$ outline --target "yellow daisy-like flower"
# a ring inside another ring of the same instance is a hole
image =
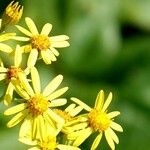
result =
[[[43,61],[47,64],[51,64],[52,61],[56,61],[56,56],[60,55],[59,54],[59,52],[54,48],[59,48],[68,47],[69,45],[68,41],[69,37],[65,35],[52,36],[48,36],[52,28],[52,25],[49,23],[45,24],[42,29],[41,33],[39,33],[36,26],[31,18],[27,17],[26,16],[25,20],[27,27],[28,25],[29,31],[22,27],[17,25],[16,26],[18,29],[19,30],[27,36],[25,37],[23,37],[17,36],[13,39],[21,41],[26,41],[27,43],[28,44],[24,46],[24,52],[30,52],[30,53],[27,64],[30,67],[34,66],[38,58],[42,57]]]
[[[23,6],[19,5],[19,2],[12,1],[6,8],[2,16],[2,21],[1,28],[2,32],[7,26],[16,24],[17,23],[18,23],[22,15],[23,11]]]
[[[34,146],[34,147],[27,149],[30,150],[79,150],[81,149],[74,146],[66,145],[58,143],[56,139],[55,133],[51,132],[51,135],[46,135],[46,138],[42,140],[35,140],[31,141],[30,139],[24,138],[20,138],[19,141],[25,144]]]
[[[0,81],[3,80],[5,80],[8,85],[8,86],[5,93],[4,98],[4,103],[5,105],[9,105],[11,103],[13,96],[14,87],[11,81],[13,80],[11,79],[15,79],[14,78],[18,80],[18,74],[21,73],[27,75],[28,73],[28,68],[27,68],[24,70],[21,69],[22,56],[21,49],[19,45],[16,46],[16,47],[14,59],[14,64],[8,68],[4,67],[3,63],[1,60],[0,69]]]
[[[98,95],[96,99],[95,106],[96,107],[92,108],[88,106],[78,99],[76,98],[71,98],[72,100],[73,101],[77,103],[90,113],[83,115],[82,114],[82,118],[85,118],[83,122],[77,124],[74,128],[74,132],[69,134],[68,137],[70,140],[74,140],[73,144],[74,146],[78,146],[88,138],[92,133],[97,132],[98,132],[98,136],[95,139],[91,147],[91,150],[95,150],[99,144],[101,140],[103,134],[103,132],[109,145],[112,150],[116,149],[115,148],[115,146],[114,141],[117,145],[119,142],[119,140],[117,136],[113,130],[115,130],[121,132],[123,131],[122,127],[119,124],[115,123],[113,118],[119,115],[121,113],[117,111],[115,111],[108,113],[107,114],[107,109],[112,100],[112,93],[109,94],[105,102],[104,101],[104,92],[101,90]],[[76,128],[77,126],[77,130]]]
[[[13,84],[15,87],[17,93],[23,98],[23,102],[22,103],[12,107],[12,108],[7,109],[4,113],[5,115],[9,115],[16,114],[8,123],[7,125],[8,127],[12,127],[23,121],[22,125],[21,125],[19,137],[27,137],[33,139],[41,139],[42,135],[42,134],[46,134],[45,127],[47,124],[51,127],[57,130],[61,129],[64,123],[64,120],[50,109],[51,108],[64,105],[68,101],[64,98],[57,98],[60,96],[65,93],[68,89],[68,87],[65,87],[58,90],[56,90],[58,86],[59,86],[63,79],[63,76],[61,75],[56,76],[45,88],[42,93],[41,90],[40,78],[37,69],[33,67],[32,69],[31,67],[31,82],[32,80],[33,89],[26,78],[23,74],[19,74],[19,78],[22,86],[17,85],[17,80],[13,80]]]
[[[75,106],[77,105],[74,103],[70,104],[68,107],[67,106],[65,110],[58,109],[54,109],[55,112],[65,120],[65,125],[64,123],[62,130],[60,131],[66,134],[67,134],[73,130],[67,126],[71,125],[70,124],[70,120],[72,122],[74,122],[74,125],[77,121],[78,123],[80,118],[75,117],[83,110],[83,107],[79,106]]]

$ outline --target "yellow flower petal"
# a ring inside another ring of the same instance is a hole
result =
[[[57,136],[58,132],[60,132],[60,128],[59,131],[55,125],[54,127],[49,124],[49,122],[47,122],[47,119],[46,121],[44,117],[45,122],[46,132],[45,136],[46,134],[46,137],[50,135],[53,135],[54,137]]]
[[[5,44],[1,43],[0,44],[0,50],[7,53],[11,53],[13,51],[11,47]]]
[[[11,39],[18,41],[29,41],[30,39],[31,38],[19,36],[15,36]]]
[[[0,74],[0,81],[6,79],[7,77],[7,75],[5,74]]]
[[[41,129],[40,124],[40,120],[39,116],[41,115],[37,116],[33,119],[36,120],[36,126],[35,130],[36,128],[35,133],[35,137],[33,138],[40,140],[42,140],[41,131],[40,133]]]
[[[68,101],[64,98],[59,99],[53,100],[52,100],[49,105],[49,107],[53,107],[62,106],[66,104],[67,102]]]
[[[43,60],[46,64],[51,64],[51,60],[52,61],[45,51],[41,51],[41,55]],[[48,51],[48,50],[47,49],[47,51]]]
[[[39,34],[37,29],[36,26],[31,18],[27,17],[26,16],[25,21],[30,31],[33,35],[38,35]]]
[[[4,98],[4,104],[7,106],[11,103],[13,96],[14,87],[11,82],[8,84],[8,85]]]
[[[22,137],[18,139],[19,141],[25,144],[34,146],[35,145],[39,144],[38,143],[35,139],[35,141],[30,140],[32,139],[26,138],[24,138]]]
[[[18,25],[16,25],[17,29],[26,35],[30,37],[32,36],[31,32],[30,32],[24,28]]]
[[[78,106],[75,108],[69,113],[71,117],[72,116],[73,117],[80,113],[83,109],[83,107],[79,106]]]
[[[50,49],[52,52],[52,54],[53,52],[55,56],[59,56],[59,52],[55,49],[56,48],[50,47]]]
[[[56,61],[57,60],[54,54],[48,49],[49,50],[41,51],[41,55],[43,59],[43,61],[47,64],[51,64],[51,61]]]
[[[86,110],[90,112],[92,109],[87,105],[80,100],[74,97],[72,97],[71,100],[76,103],[82,107]]]
[[[0,57],[0,66],[4,68],[4,65]]]
[[[58,42],[52,41],[51,46],[52,47],[58,48],[62,48],[70,46],[69,42],[68,41],[64,41]]]
[[[98,134],[98,135],[95,139],[91,147],[91,150],[95,150],[99,144],[102,138],[102,133]]]
[[[34,49],[32,49],[29,55],[27,65],[29,68],[33,67],[36,63],[38,55],[38,50]]]
[[[21,84],[17,82],[19,81],[15,79],[13,80],[11,80],[11,82],[14,86],[16,91],[21,97],[25,99],[29,99],[30,98],[27,92],[22,89],[20,85]]]
[[[7,68],[1,67],[0,68],[0,72],[3,73],[7,72],[9,70]]]
[[[11,37],[13,37],[17,34],[15,33],[7,33],[0,35],[0,42],[5,41],[11,39],[13,38]]]
[[[107,114],[107,116],[111,119],[121,114],[120,113],[119,111],[114,111]]]
[[[46,50],[47,55],[49,56],[52,61],[56,61],[57,60],[55,56],[51,51],[52,50],[48,50],[47,52]]]
[[[22,121],[25,117],[27,115],[27,111],[25,110],[21,112],[20,112],[16,115],[7,123],[7,127],[10,128],[16,125]]]
[[[19,79],[21,83],[21,84],[26,92],[31,96],[35,95],[34,94],[34,93],[25,75],[21,73],[18,74],[19,78]]]
[[[19,112],[27,108],[27,104],[25,103],[21,103],[23,104],[19,104],[8,109],[4,112],[4,115],[11,115]]]
[[[43,116],[39,115],[39,121],[38,119],[39,123],[39,128],[41,139],[42,140],[44,141],[46,138],[47,133],[46,133],[45,120],[44,121]]]
[[[84,123],[80,123],[73,126],[71,128],[72,131],[77,131],[78,130],[85,129],[88,125],[88,123],[86,122],[82,122]]]
[[[92,133],[92,129],[91,128],[87,128],[87,129],[82,130],[82,132],[80,132],[80,134],[77,138],[73,143],[73,146],[78,146],[82,144],[91,134]]]
[[[48,35],[50,32],[52,28],[52,25],[50,23],[46,23],[43,27],[41,33],[41,34]]]
[[[84,131],[81,130],[77,130],[79,131],[72,132],[72,131],[68,133],[70,134],[67,134],[67,139],[73,141],[80,135],[82,135],[80,134]],[[68,129],[67,128],[67,130],[68,130]]]
[[[37,122],[37,117],[33,117],[33,123],[32,136],[34,140],[36,138],[37,130],[37,124],[38,120]]]
[[[54,42],[54,41],[58,41],[56,42],[60,41],[58,42],[63,41],[70,39],[69,38],[69,37],[65,35],[57,35],[59,36],[54,36],[50,37],[50,40]]]
[[[66,112],[70,113],[76,106],[76,104],[71,104],[65,109],[65,113]]]
[[[88,118],[87,117],[83,117],[81,114],[80,116],[77,117],[79,118],[76,118],[70,121],[65,123],[65,126],[69,126],[67,127],[72,126],[76,124],[77,124],[88,121]]]
[[[22,138],[26,139],[24,138],[28,139],[32,139],[32,135],[33,121],[32,117],[29,115],[24,119],[24,120],[20,128],[19,135],[19,139],[24,139]]]
[[[17,45],[16,48],[15,54],[14,63],[15,67],[19,67],[21,65],[22,59],[22,54],[21,49],[19,45]]]
[[[111,136],[107,130],[103,133],[105,133],[105,135],[107,142],[112,150],[115,150],[115,145],[111,137]]]
[[[54,123],[51,119],[47,113],[44,113],[43,115],[48,124],[54,128],[55,130],[56,128],[56,127]]]
[[[37,130],[40,130],[35,132],[39,133],[37,134],[39,135],[35,137],[41,140],[44,140],[46,137],[46,132],[43,118],[41,115],[39,115],[37,121]]]
[[[101,110],[103,106],[104,102],[104,91],[102,89],[98,94],[96,99],[95,106],[96,109]]]
[[[123,128],[118,124],[114,122],[111,122],[110,127],[115,130],[121,132],[123,132]]]
[[[119,139],[114,131],[110,128],[109,129],[108,127],[107,132],[109,132],[109,134],[115,143],[118,144],[119,143]]]
[[[49,83],[45,88],[43,92],[43,95],[46,96],[50,95],[54,90],[55,92],[55,88],[56,90],[57,88],[61,83],[63,79],[63,76],[61,75],[56,76],[52,81],[49,82]]]
[[[54,92],[48,96],[46,98],[50,101],[56,98],[57,98],[65,93],[68,89],[68,87],[63,87],[65,88],[62,88]]]
[[[112,100],[112,93],[110,92],[103,106],[102,111],[103,112],[107,109]]]
[[[65,122],[63,118],[62,118],[51,110],[52,109],[48,109],[47,113],[48,111],[48,116],[53,120],[58,123],[62,126],[64,123]]]
[[[31,77],[34,90],[36,94],[39,94],[41,91],[40,78],[37,70],[34,66],[32,69],[31,67]]]

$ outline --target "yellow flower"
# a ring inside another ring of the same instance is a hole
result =
[[[109,94],[105,102],[104,101],[104,92],[101,90],[98,95],[96,99],[95,106],[94,108],[89,107],[78,99],[76,98],[71,98],[72,100],[81,106],[86,110],[88,111],[88,114],[82,115],[82,118],[84,118],[82,122],[77,124],[78,125],[74,125],[74,132],[69,134],[68,137],[70,140],[74,140],[73,144],[74,146],[78,146],[83,142],[93,133],[98,132],[98,136],[95,139],[91,147],[91,150],[95,150],[100,142],[103,134],[103,132],[109,145],[112,150],[116,149],[115,148],[115,146],[114,141],[117,145],[119,142],[119,140],[117,136],[113,130],[115,130],[121,132],[123,131],[122,127],[118,124],[114,122],[114,117],[118,116],[121,113],[117,111],[114,111],[109,113],[108,114],[107,109],[112,100],[112,93]]]
[[[54,109],[54,112],[64,119],[65,121],[65,125],[64,123],[62,130],[60,131],[66,134],[67,134],[72,131],[71,126],[70,128],[68,127],[70,124],[70,122],[74,122],[74,124],[77,122],[79,122],[79,120],[77,116],[83,109],[83,107],[79,106],[75,106],[77,105],[73,103],[69,105],[69,106],[65,108],[65,110],[58,109]]]
[[[32,69],[31,67],[31,79],[33,87],[33,89],[26,78],[23,74],[19,74],[19,78],[22,86],[18,85],[16,80],[13,80],[13,84],[15,87],[17,93],[23,98],[23,102],[22,103],[12,107],[12,108],[7,109],[4,113],[5,115],[9,115],[16,114],[8,123],[7,125],[8,127],[12,127],[23,121],[22,125],[21,125],[19,137],[27,137],[33,139],[41,139],[42,135],[42,134],[46,134],[45,127],[47,124],[52,128],[56,130],[60,130],[61,129],[63,124],[64,124],[64,120],[50,109],[59,106],[66,104],[67,100],[64,98],[57,98],[60,96],[65,93],[68,89],[68,87],[65,87],[58,90],[56,90],[58,86],[59,86],[63,79],[63,76],[61,75],[56,76],[45,88],[42,93],[41,90],[40,78],[37,69],[33,67]]]
[[[29,31],[26,29],[20,26],[16,25],[16,26],[18,29],[19,30],[27,36],[25,37],[23,37],[17,36],[13,39],[21,41],[26,41],[27,43],[28,44],[24,46],[24,52],[30,52],[30,53],[27,64],[30,67],[34,66],[38,58],[42,57],[43,61],[47,64],[51,64],[52,61],[56,61],[56,56],[60,55],[59,54],[59,52],[54,48],[59,48],[68,47],[69,45],[68,41],[69,37],[65,35],[52,36],[48,36],[52,28],[52,25],[48,23],[44,25],[40,34],[39,33],[36,26],[31,18],[26,17],[25,20],[26,23],[29,29]]]
[[[13,96],[14,87],[12,83],[11,82],[13,78],[14,80],[14,78],[18,80],[18,74],[21,73],[25,74],[26,76],[28,73],[28,68],[27,68],[24,70],[23,70],[20,68],[22,60],[22,56],[21,49],[19,45],[16,46],[16,47],[14,59],[14,64],[8,68],[5,68],[3,64],[3,62],[1,62],[0,67],[0,81],[3,80],[7,81],[5,82],[8,83],[8,86],[4,95],[4,103],[5,105],[9,105],[11,103]]]
[[[46,135],[46,138],[42,140],[35,140],[31,141],[30,139],[24,138],[20,138],[19,141],[25,144],[34,146],[34,147],[27,149],[30,150],[79,150],[81,149],[74,146],[66,145],[58,143],[56,139],[55,133],[51,132],[51,135]]]
[[[16,34],[17,33],[3,33],[5,34],[1,34],[0,37],[0,42],[2,42],[13,38]]]
[[[18,23],[22,15],[23,11],[23,6],[19,5],[19,2],[12,1],[6,8],[2,16],[2,18],[1,31],[4,31],[7,26],[16,24],[17,23]]]

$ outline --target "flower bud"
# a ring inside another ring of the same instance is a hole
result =
[[[4,31],[7,26],[17,24],[19,21],[22,15],[23,11],[23,6],[19,5],[19,2],[12,1],[6,8],[2,16],[1,31]]]

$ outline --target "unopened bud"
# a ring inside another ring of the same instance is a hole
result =
[[[1,31],[5,31],[4,30],[7,26],[17,24],[19,21],[22,15],[23,11],[23,6],[19,5],[19,2],[12,1],[6,8],[2,16]]]

